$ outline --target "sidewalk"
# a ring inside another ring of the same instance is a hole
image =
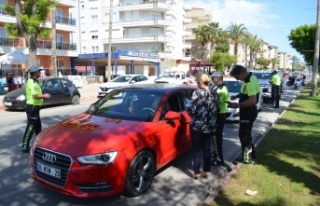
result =
[[[82,87],[84,88],[78,88],[79,91],[81,96],[80,101],[92,101],[94,102],[98,100],[97,95],[98,97],[99,87],[99,83],[89,83],[91,84],[86,84]],[[6,109],[5,108],[3,105],[3,99],[5,95],[6,94],[1,94],[0,97],[0,110]]]

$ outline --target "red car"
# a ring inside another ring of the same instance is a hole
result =
[[[148,85],[137,85],[116,89],[105,97],[94,104],[84,113],[61,122],[48,128],[38,135],[32,148],[30,160],[33,178],[40,183],[52,189],[65,194],[78,197],[90,197],[107,196],[122,193],[132,196],[136,196],[145,192],[151,184],[156,172],[179,155],[191,147],[190,133],[188,124],[190,119],[186,111],[191,101],[192,94],[196,87],[190,86],[181,86],[165,84],[152,84]]]

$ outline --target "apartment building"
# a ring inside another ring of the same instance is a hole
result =
[[[80,40],[81,44],[80,53],[85,54],[103,53],[108,52],[109,42],[109,18],[112,16],[112,34],[111,47],[113,52],[122,51],[138,52],[142,53],[159,55],[161,72],[177,65],[177,60],[185,58],[184,51],[185,49],[183,28],[185,19],[184,16],[184,7],[183,0],[114,0],[110,9],[110,1],[100,0],[80,0]],[[148,75],[156,75],[156,66],[154,65],[133,62],[136,73]],[[122,64],[119,61],[116,69],[118,74],[126,74],[131,72],[130,67],[130,63],[126,62]],[[106,70],[107,64],[103,65],[95,64],[96,70],[96,74],[103,75]],[[109,12],[112,8],[112,15]],[[115,69],[113,65],[113,72]]]
[[[297,58],[293,58],[290,54],[289,56],[286,52],[281,52],[280,50],[277,54],[277,58],[279,59],[279,68],[287,70],[292,70],[294,64],[295,65],[299,65],[300,63],[300,62]]]
[[[64,74],[69,74],[70,70],[73,66],[73,58],[78,56],[77,44],[74,40],[74,36],[78,30],[76,18],[70,11],[71,8],[78,8],[78,0],[59,0],[56,9],[56,55],[58,72],[59,71]],[[16,17],[9,16],[0,6],[0,55],[2,55],[14,51],[18,51],[28,55],[28,50],[24,38],[11,39],[10,40],[4,24],[8,23],[16,23]],[[52,41],[47,39],[37,39],[37,57],[38,65],[45,68],[46,75],[53,75]],[[26,65],[1,65],[1,67],[10,70],[17,75],[20,75],[25,72]],[[51,12],[48,16],[47,21],[43,25],[43,27],[52,28],[51,20],[52,20]],[[0,0],[0,5],[5,5],[14,6],[14,0]]]
[[[193,29],[199,28],[197,27],[201,25],[206,25],[212,22],[212,16],[211,12],[206,10],[202,8],[198,8],[192,7],[190,8],[186,8],[185,15],[185,16],[187,20],[184,26],[185,32],[185,46],[186,44],[185,55],[187,57],[192,57],[197,58],[201,57],[202,53],[202,47],[196,42],[196,38],[194,32],[193,34]],[[209,49],[208,49],[205,55],[206,56],[208,56]]]

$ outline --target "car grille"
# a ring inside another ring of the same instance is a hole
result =
[[[69,170],[72,162],[71,158],[68,156],[57,153],[52,151],[46,150],[40,148],[36,148],[34,152],[34,167],[36,175],[42,179],[51,183],[61,186],[65,186],[68,175]],[[61,170],[61,176],[60,178],[54,177],[45,173],[41,172],[36,169],[36,162],[39,163],[43,164],[47,166],[56,168]],[[56,156],[56,161],[53,163],[46,161],[42,158],[44,153],[48,153]]]

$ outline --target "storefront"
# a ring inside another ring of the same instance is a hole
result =
[[[142,74],[148,76],[155,76],[159,77],[160,73],[160,59],[158,54],[141,52],[137,51],[118,50],[112,53],[111,58],[111,67],[112,65],[111,73],[112,75],[123,74]],[[106,52],[104,53],[99,53],[79,54],[78,57],[73,59],[73,64],[75,69],[79,72],[85,72],[86,75],[100,75],[105,78],[107,76],[108,60],[108,53]]]

